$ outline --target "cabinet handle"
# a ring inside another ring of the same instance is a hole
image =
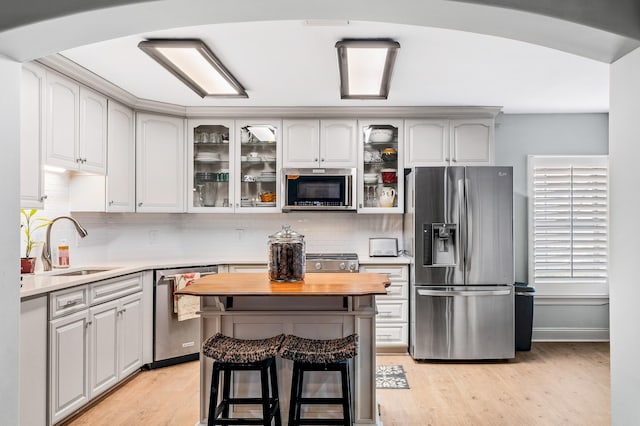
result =
[[[44,195],[40,197],[40,201],[43,201],[47,199],[49,197],[46,195]]]
[[[75,305],[78,303],[78,300],[71,300],[67,301],[64,305],[64,307],[67,307]]]
[[[76,158],[76,163],[81,163],[82,161],[82,159],[80,158]]]
[[[91,324],[92,326],[92,321],[87,321],[87,324],[86,322],[85,326],[87,329]]]
[[[109,204],[110,206],[114,204],[114,201],[112,200],[108,202],[110,203]]]
[[[138,207],[141,207],[143,204],[144,203],[140,202],[138,203]]]

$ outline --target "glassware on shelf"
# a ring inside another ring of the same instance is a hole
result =
[[[375,184],[365,184],[365,207],[377,207],[378,205],[377,190],[377,183]]]
[[[204,184],[200,183],[201,184],[196,184],[196,188],[194,189],[193,200],[194,207],[202,207],[204,204],[203,196],[203,192]]]

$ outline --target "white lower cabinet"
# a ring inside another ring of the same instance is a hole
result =
[[[55,320],[50,321],[50,424],[55,424],[81,407],[89,401],[88,361],[89,340],[89,315],[88,310],[84,310]]]
[[[360,272],[387,274],[392,284],[387,289],[387,295],[383,296],[376,296],[376,306],[377,310],[376,321],[376,348],[380,351],[406,351],[408,348],[408,319],[409,315],[408,294],[408,265],[371,264],[373,265],[361,265]]]
[[[54,424],[62,420],[79,409],[92,399],[104,392],[137,370],[142,366],[143,350],[143,317],[142,290],[135,293],[109,300],[69,314],[52,312],[52,318],[49,323],[50,400],[49,404],[50,424]],[[117,286],[119,282],[129,284],[134,278],[141,279],[141,274],[136,274],[81,286],[77,292],[64,290],[50,294],[50,300],[56,301],[70,294],[94,293],[101,288]],[[136,286],[128,286],[134,290]]]
[[[92,398],[107,390],[121,380],[141,367],[142,363],[142,325],[141,292],[121,299],[102,304],[90,309],[91,335],[90,394]]]

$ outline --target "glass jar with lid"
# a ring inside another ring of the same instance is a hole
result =
[[[271,281],[286,282],[292,282],[304,280],[305,268],[305,247],[304,236],[292,230],[289,225],[283,225],[282,230],[274,234],[269,236],[268,250],[269,260],[269,277]]]

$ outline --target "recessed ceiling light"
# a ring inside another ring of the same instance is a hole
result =
[[[401,47],[398,42],[388,39],[346,39],[336,43],[341,81],[341,99],[387,99],[389,93],[390,81],[397,51]]]
[[[217,97],[237,97],[248,98],[246,91],[242,86],[202,41],[190,39],[184,40],[163,40],[150,40],[139,42],[138,47],[150,56],[200,96],[204,98],[208,96]]]

